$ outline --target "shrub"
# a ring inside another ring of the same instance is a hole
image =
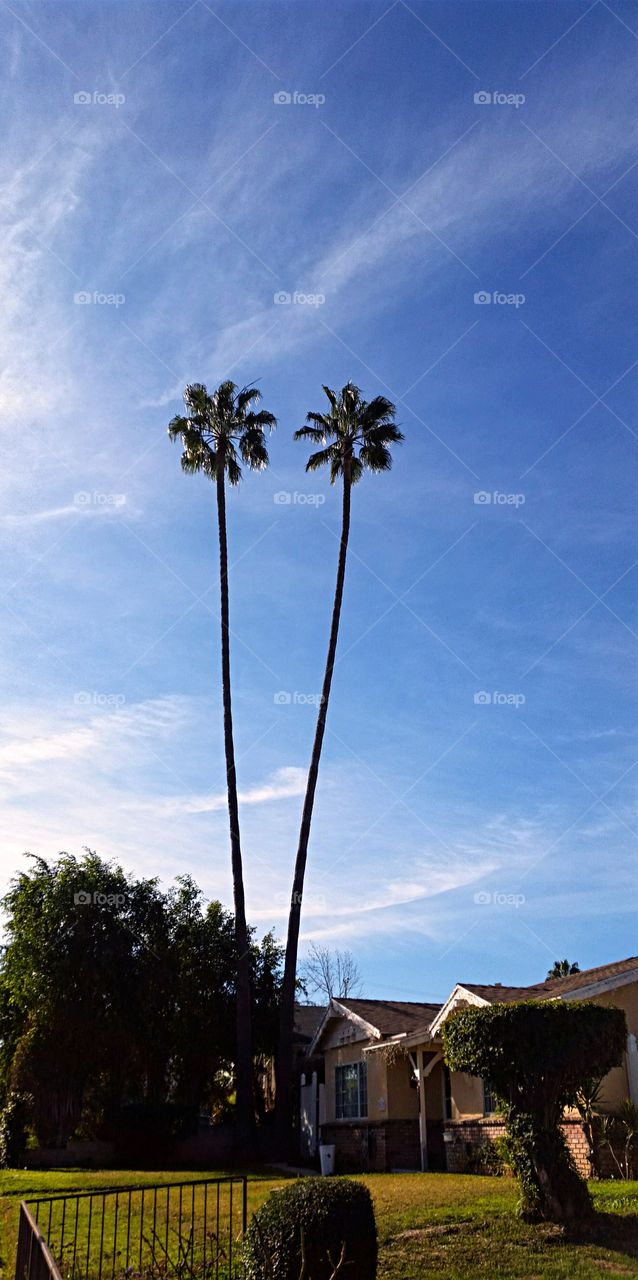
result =
[[[483,1138],[477,1143],[471,1145],[467,1155],[466,1172],[471,1174],[495,1176],[502,1176],[505,1171],[504,1162],[497,1144],[498,1140],[493,1141],[488,1138]]]
[[[352,1276],[359,1280],[375,1280],[377,1261],[377,1245],[375,1219],[369,1191],[362,1183],[342,1178],[320,1179],[306,1178],[274,1193],[254,1216],[245,1238],[244,1253],[247,1280],[330,1280],[336,1275]]]
[[[0,1167],[11,1168],[22,1166],[27,1143],[27,1132],[32,1109],[32,1099],[30,1095],[14,1090],[10,1090],[0,1116]]]
[[[626,1041],[625,1012],[584,1002],[529,1001],[458,1010],[448,1018],[442,1031],[446,1061],[452,1069],[489,1079],[503,1107],[512,1164],[521,1184],[520,1214],[527,1220],[543,1219],[560,1221],[587,1216],[593,1207],[585,1182],[578,1175],[560,1126],[565,1107],[574,1105],[578,1091],[589,1077],[603,1077],[611,1068],[621,1063]]]

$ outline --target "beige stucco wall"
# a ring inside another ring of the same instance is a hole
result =
[[[444,1120],[444,1094],[443,1067],[440,1061],[433,1068],[425,1080],[425,1112],[428,1121]]]
[[[624,1009],[629,1033],[638,1035],[638,981],[602,994],[593,998],[591,1002],[606,1007],[613,1006]],[[621,1066],[610,1071],[604,1079],[601,1086],[601,1105],[606,1109],[615,1109],[621,1101],[629,1096],[629,1087],[626,1060]]]
[[[411,1063],[407,1057],[401,1057],[397,1060],[388,1062],[386,1067],[388,1096],[387,1113],[389,1119],[410,1119],[417,1118],[419,1113],[418,1092]],[[376,1053],[367,1055],[369,1062],[371,1057],[380,1055]]]
[[[364,1057],[367,1063],[368,1119],[382,1119],[388,1115],[388,1096],[386,1064],[382,1053],[363,1054],[363,1048],[369,1042],[365,1040],[325,1050],[325,1092],[326,1122],[336,1122],[335,1107],[335,1067],[361,1061]]]
[[[482,1080],[464,1073],[451,1072],[452,1119],[466,1118],[483,1115],[484,1094]]]
[[[477,1078],[452,1072],[452,1119],[466,1119],[483,1114],[483,1091],[482,1082]],[[638,1037],[638,982],[634,982],[591,998],[591,1003],[622,1008],[626,1015],[628,1032]],[[629,1096],[629,1088],[626,1061],[621,1066],[610,1071],[604,1079],[601,1086],[601,1106],[613,1110],[621,1101]]]

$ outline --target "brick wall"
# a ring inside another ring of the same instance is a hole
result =
[[[505,1135],[504,1121],[490,1117],[468,1121],[446,1121],[444,1129],[446,1135],[446,1163],[448,1172],[465,1172],[471,1162],[471,1152],[484,1143]],[[590,1173],[587,1143],[581,1122],[577,1120],[566,1120],[562,1127],[571,1153],[579,1173],[587,1178]],[[451,1135],[451,1140],[447,1138],[447,1134]]]
[[[324,1123],[321,1127],[321,1143],[335,1143],[336,1151],[336,1172],[385,1172],[395,1168],[420,1169],[420,1149],[418,1120],[398,1120],[367,1123],[358,1121],[335,1123]]]

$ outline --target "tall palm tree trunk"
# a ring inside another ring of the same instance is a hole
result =
[[[232,718],[229,625],[228,557],[227,544],[225,490],[225,457],[221,447],[218,452],[216,475],[220,562],[222,690],[223,694],[224,742],[225,753],[234,901],[235,937],[237,957],[236,1006],[236,1096],[237,1130],[240,1145],[246,1146],[250,1144],[254,1121],[252,1077],[252,1019],[249,942],[246,920],[237,790]]]
[[[350,467],[347,459],[344,463],[343,488],[342,527],[331,627],[325,672],[305,795],[293,881],[280,1009],[280,1023],[276,1081],[277,1138],[280,1144],[290,1144],[293,1103],[293,1047],[297,960],[303,890],[312,816],[336,654],[343,595],[350,524],[351,489]]]

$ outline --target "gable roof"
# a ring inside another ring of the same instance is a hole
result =
[[[393,1036],[408,1032],[434,1019],[442,1005],[428,1003],[340,998],[336,1003],[356,1015],[375,1029],[382,1036],[388,1035]]]
[[[294,1031],[295,1040],[301,1044],[310,1044],[323,1018],[326,1009],[325,1005],[319,1006],[295,1004]]]
[[[442,1006],[436,1004],[426,1003],[345,998],[332,999],[316,1031],[308,1052],[315,1052],[330,1022],[342,1017],[358,1026],[362,1033],[362,1037],[378,1041],[394,1037],[401,1037],[432,1021]]]
[[[458,1007],[469,1004],[482,1005],[530,1000],[560,1000],[585,999],[607,991],[612,991],[631,982],[638,981],[638,957],[631,957],[624,960],[594,967],[566,977],[547,979],[543,982],[527,986],[506,986],[498,983],[490,985],[467,983],[457,984],[429,1029],[426,1039],[437,1036],[449,1013]]]
[[[578,973],[563,977],[547,979],[543,982],[524,987],[505,986],[501,984],[484,985],[469,983],[458,984],[463,988],[489,1003],[498,1002],[510,1002],[531,999],[548,999],[563,998],[573,993],[577,994],[586,989],[603,983],[611,989],[616,985],[624,985],[625,981],[633,980],[634,971],[638,978],[638,957],[632,957],[624,960],[584,970]]]

